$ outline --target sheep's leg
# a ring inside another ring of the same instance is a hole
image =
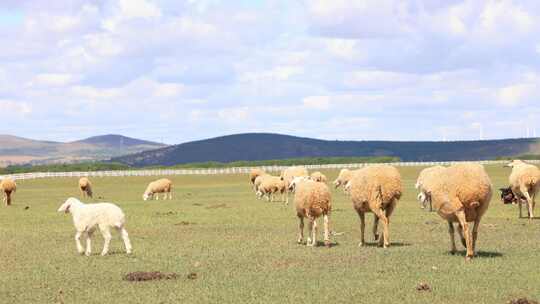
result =
[[[91,238],[93,234],[93,232],[87,231],[86,234],[86,249],[85,254],[86,256],[90,256],[91,254]]]
[[[361,233],[359,247],[364,246],[365,242],[364,233],[365,235],[365,213],[360,211],[358,211],[358,213],[360,220],[360,231]]]
[[[377,215],[382,223],[383,227],[383,235],[382,239],[380,236],[379,241],[379,246],[385,248],[389,247],[389,235],[388,230],[389,222],[387,217],[385,213],[382,209],[378,209],[380,210],[377,210]]]
[[[473,256],[476,252],[476,243],[478,235],[478,231],[480,224],[480,218],[477,218],[474,222],[473,228],[472,231],[472,246]]]
[[[314,227],[316,224],[313,218],[309,217],[308,230],[308,237],[306,245],[309,246],[314,246],[314,232],[315,228]]]
[[[299,220],[299,233],[297,243],[300,244],[303,242],[304,233],[304,217],[302,216],[298,216]]]
[[[460,225],[458,225],[458,233],[460,237],[460,240],[464,248],[466,249],[466,242],[463,232],[462,226]]]
[[[307,246],[316,246],[317,242],[316,241],[317,229],[317,225],[316,218],[310,218],[310,227],[311,239],[311,243]]]
[[[428,196],[427,198],[428,200],[430,211],[431,213],[433,210],[432,201],[431,196]]]
[[[522,218],[522,202],[521,198],[518,197],[517,199],[519,207],[519,218]]]
[[[132,250],[132,246],[129,238],[127,230],[123,227],[119,228],[118,228],[120,235],[121,233],[121,238],[123,239],[126,251],[127,254],[131,254]]]
[[[456,218],[457,216],[459,222],[462,227],[467,249],[466,258],[467,261],[472,259],[474,255],[473,249],[473,245],[471,241],[471,235],[470,231],[469,226],[466,220],[466,216],[464,210],[461,209],[456,212]]]
[[[85,253],[84,252],[84,249],[82,245],[80,240],[83,233],[82,231],[77,231],[75,237],[76,244],[78,253],[81,254]]]
[[[324,226],[324,240],[325,246],[330,247],[329,230],[329,216],[328,214],[324,214],[323,216]]]
[[[169,193],[169,199],[172,200],[173,198],[173,193],[172,189]]]
[[[374,240],[377,241],[379,240],[378,227],[379,222],[379,218],[375,213],[374,216],[374,221],[372,230],[373,234]]]
[[[107,254],[109,250],[109,248],[110,242],[112,237],[109,229],[100,227],[101,232],[104,239],[104,246],[101,255],[103,256]]]
[[[524,184],[523,186],[520,186],[520,190],[523,195],[525,196],[527,203],[528,207],[529,219],[530,219],[534,218],[533,211],[533,204],[531,196],[530,196],[527,188]]]
[[[451,254],[455,254],[457,251],[456,245],[455,242],[455,232],[453,223],[450,221],[448,221],[448,230],[450,238],[451,244]]]

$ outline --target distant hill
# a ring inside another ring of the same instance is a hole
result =
[[[387,156],[398,157],[404,161],[436,161],[459,160],[478,160],[493,159],[499,157],[538,153],[540,152],[540,139],[517,139],[441,142],[357,141],[336,141],[322,140],[285,135],[264,133],[249,133],[219,137],[180,144],[120,157],[114,157],[113,161],[135,166],[166,166],[189,163],[213,161],[222,162],[263,160],[272,159],[285,159],[307,157],[350,157],[373,156]]]
[[[164,147],[165,145],[118,135],[109,135],[97,136],[77,141],[64,143],[60,142],[44,141],[30,139],[7,135],[0,135],[0,166],[29,163],[34,164],[68,163],[84,161],[105,160],[118,156],[140,152]]]

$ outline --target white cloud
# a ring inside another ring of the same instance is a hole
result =
[[[509,106],[516,106],[523,103],[535,93],[535,87],[529,84],[515,84],[517,85],[512,85],[504,87],[499,89],[497,93],[497,97],[499,101],[502,105]]]
[[[303,103],[304,107],[309,108],[320,110],[326,110],[330,108],[330,97],[328,96],[310,96],[303,99]]]
[[[39,74],[35,76],[29,85],[48,86],[54,87],[59,86],[65,86],[75,81],[75,77],[71,74],[51,73],[47,73],[43,74]]]
[[[23,102],[11,100],[0,99],[0,113],[4,113],[4,117],[9,117],[9,114],[14,114],[20,116],[24,116],[31,113],[32,109],[31,105],[26,102]]]

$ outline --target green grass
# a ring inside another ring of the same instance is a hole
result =
[[[134,254],[126,257],[120,237],[115,233],[111,246],[112,255],[99,257],[103,242],[98,232],[94,237],[92,257],[79,256],[76,252],[71,216],[57,213],[56,209],[69,196],[78,196],[77,179],[47,179],[20,181],[14,207],[0,207],[0,303],[168,303],[505,303],[512,298],[521,297],[540,300],[540,220],[518,219],[516,206],[502,206],[496,192],[479,232],[479,256],[468,264],[462,255],[450,256],[447,226],[436,214],[423,211],[415,200],[414,182],[420,168],[400,168],[404,181],[405,193],[391,219],[390,236],[393,246],[387,249],[370,246],[358,248],[359,222],[348,198],[339,191],[333,192],[334,210],[331,218],[333,230],[345,233],[332,239],[337,244],[330,249],[323,247],[310,248],[296,244],[297,221],[292,206],[256,201],[245,176],[171,176],[176,188],[176,198],[172,201],[142,202],[141,195],[150,177],[111,178],[93,178],[95,195],[116,203],[123,208],[127,216],[127,226],[134,248]],[[179,273],[178,280],[131,283],[122,280],[123,275],[134,271],[158,271]],[[488,167],[495,189],[505,185],[508,171],[498,167]],[[432,292],[417,292],[415,286],[424,281],[432,287]],[[189,280],[186,276],[193,271],[198,274],[197,280]],[[329,179],[335,178],[337,171],[327,171]],[[371,215],[368,220],[369,229],[373,221]]]

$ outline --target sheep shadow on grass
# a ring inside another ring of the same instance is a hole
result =
[[[503,256],[503,254],[499,252],[493,251],[477,251],[474,257],[475,258],[498,258]],[[452,252],[448,251],[447,252],[448,255],[457,255],[465,257],[466,253],[466,250],[463,250],[459,251],[455,252],[457,253],[452,254]]]
[[[394,247],[405,247],[412,246],[412,244],[403,242],[391,242],[389,246],[389,248]],[[363,246],[361,247],[381,247],[378,245],[378,241],[374,241],[376,242],[365,242]]]

